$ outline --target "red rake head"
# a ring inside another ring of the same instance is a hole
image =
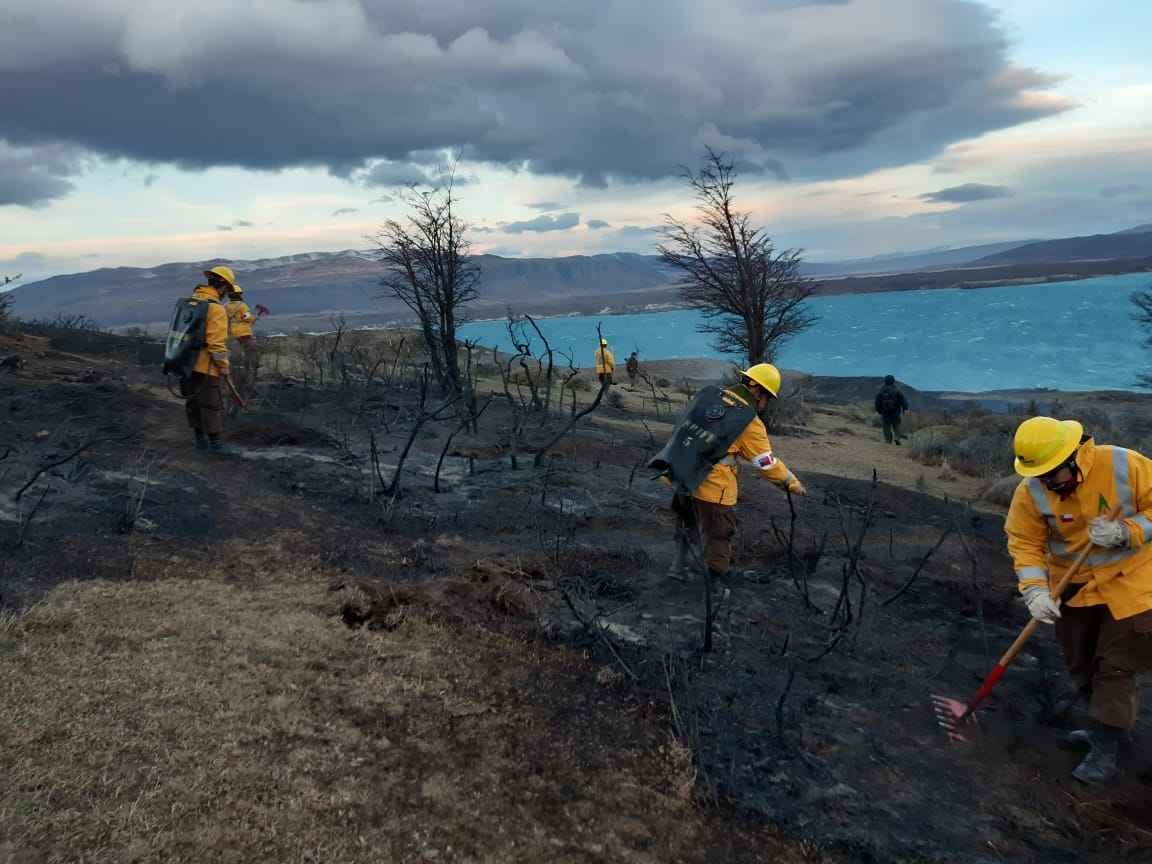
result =
[[[946,731],[950,739],[955,743],[965,743],[969,740],[965,734],[966,728],[976,726],[975,715],[969,710],[969,706],[962,701],[933,694],[932,701],[938,724]]]

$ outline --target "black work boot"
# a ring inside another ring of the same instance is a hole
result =
[[[195,438],[195,445],[197,450],[204,450],[208,449],[208,441],[204,433],[200,430],[194,430]]]
[[[688,545],[686,541],[678,538],[675,556],[666,573],[667,578],[673,581],[685,583],[692,581],[693,572],[688,562]]]
[[[1086,784],[1097,785],[1109,783],[1119,776],[1119,758],[1121,746],[1127,737],[1127,731],[1116,727],[1101,726],[1091,734],[1091,749],[1073,772],[1073,777]]]
[[[209,435],[208,449],[211,454],[219,456],[231,456],[236,455],[234,450],[226,444],[220,440],[220,437],[216,435]]]

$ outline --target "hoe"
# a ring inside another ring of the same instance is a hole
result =
[[[996,686],[1009,666],[1041,624],[1033,618],[1026,626],[987,676],[979,689],[969,702],[965,703],[959,700],[937,695],[931,696],[938,723],[944,728],[953,742],[961,743],[966,741],[965,728],[974,717],[974,713]],[[1079,555],[1064,575],[1051,589],[1051,596],[1058,602],[1068,584],[1081,567],[1094,547],[1090,543]],[[1115,520],[1119,510],[1114,510],[1108,517]]]

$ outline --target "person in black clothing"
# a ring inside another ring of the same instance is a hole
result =
[[[899,446],[901,442],[900,431],[901,415],[910,408],[904,393],[897,387],[894,376],[889,375],[884,378],[884,383],[875,398],[875,410],[881,416],[884,438],[887,443],[894,443]]]

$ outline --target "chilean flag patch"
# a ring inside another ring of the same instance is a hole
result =
[[[770,451],[756,457],[754,463],[759,469],[764,470],[768,469],[775,465],[777,461],[773,453]]]

